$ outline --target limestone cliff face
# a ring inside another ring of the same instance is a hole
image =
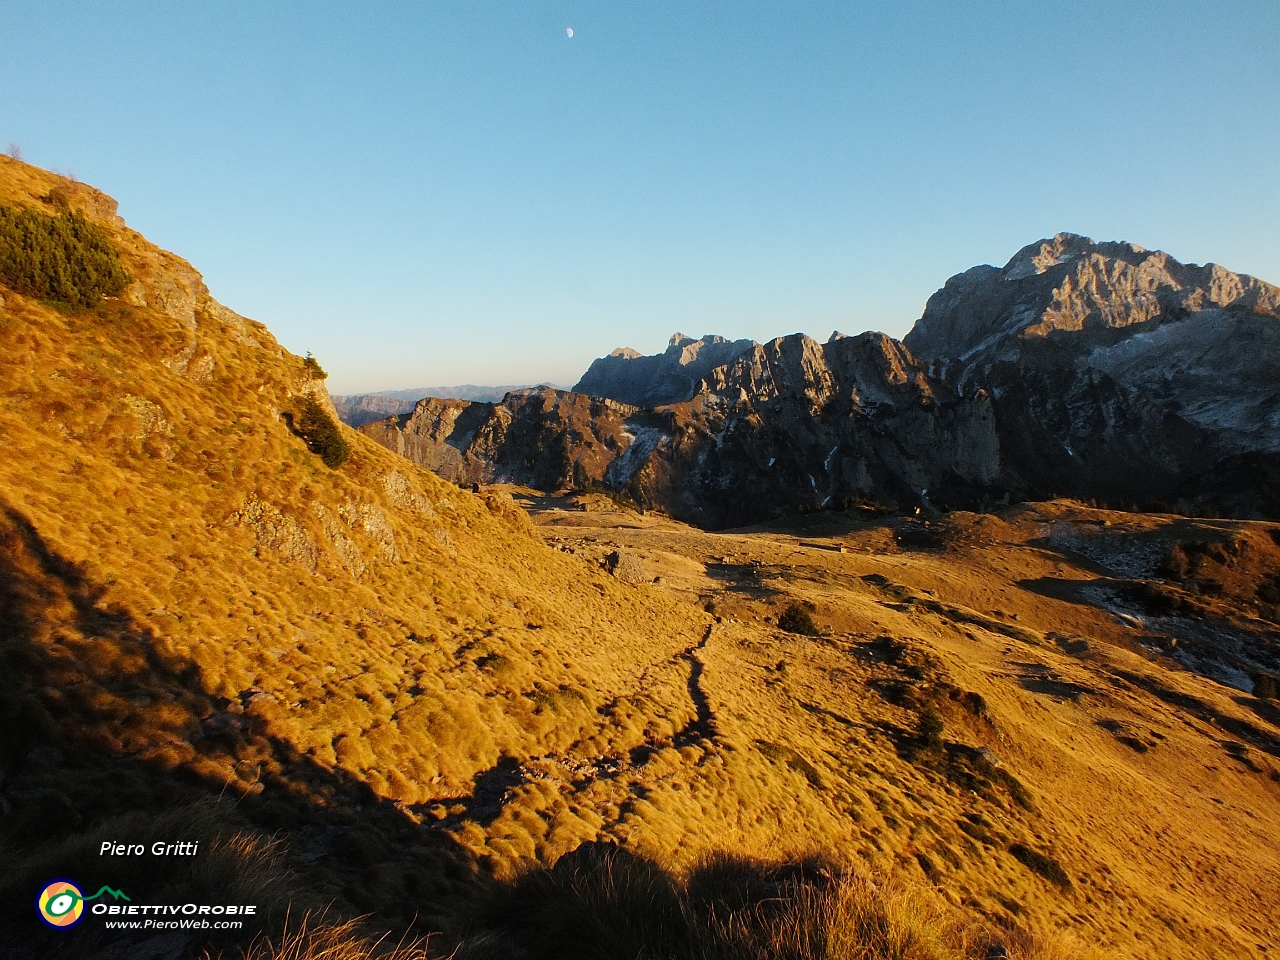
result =
[[[852,499],[876,500],[909,510],[930,500],[975,502],[997,494],[1001,460],[989,396],[980,392],[961,398],[944,384],[930,378],[901,343],[881,334],[871,333],[819,343],[800,334],[762,344],[708,376],[690,410],[705,427],[706,440],[695,452],[697,483],[683,485],[685,514],[713,523],[769,516],[774,513],[842,504]],[[690,490],[702,495],[690,500]],[[716,502],[723,495],[729,505]]]
[[[626,491],[638,501],[708,527],[722,527],[854,499],[882,499],[913,509],[927,489],[937,497],[982,498],[998,478],[1000,457],[988,396],[958,397],[929,379],[902,344],[882,335],[870,334],[820,344],[800,334],[752,346],[729,363],[710,370],[688,401],[645,408],[578,393],[543,390],[513,393],[496,405],[425,399],[409,414],[359,428],[380,443],[456,482],[513,482],[548,489],[602,487]]]
[[[1097,243],[1077,235],[1061,234],[1021,249],[1004,268],[976,267],[948,281],[931,299],[905,343],[961,392],[982,388],[992,393],[1010,490],[1021,496],[1045,496],[1060,493],[1130,505],[1161,501],[1187,509],[1207,508],[1245,516],[1276,515],[1280,508],[1280,298],[1280,289],[1216,265],[1184,265],[1163,253],[1123,243]]]
[[[361,426],[361,431],[393,450],[449,480],[460,483],[515,482],[549,489],[603,482],[611,464],[629,449],[634,439],[627,426],[637,408],[604,399],[546,388],[534,388],[510,393],[500,404],[428,397],[418,402],[411,413]]]
[[[1184,265],[1165,254],[1126,243],[1098,243],[1074,234],[1063,233],[1023,248],[1002,269],[980,265],[950,279],[928,302],[922,316],[904,341],[921,359],[958,358],[965,360],[1017,355],[1027,339],[1048,338],[1059,332],[1096,334],[1184,318],[1186,314],[1230,306],[1275,318],[1280,317],[1280,289],[1248,276],[1235,274],[1216,264]]]

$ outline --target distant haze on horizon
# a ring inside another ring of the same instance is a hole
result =
[[[799,331],[818,337],[876,329],[901,338],[946,278],[979,263],[1004,264],[1021,246],[1064,230],[1164,250],[1183,262],[1212,262],[1280,284],[1280,3],[1213,3],[946,4],[386,3],[366,9],[325,2],[286,5],[69,2],[10,5],[0,31],[0,149],[15,142],[28,162],[75,175],[115,196],[129,225],[196,265],[221,303],[267,324],[289,350],[314,353],[329,372],[332,392],[349,394],[434,385],[575,382],[592,360],[622,345],[657,353],[673,332],[764,340]]]

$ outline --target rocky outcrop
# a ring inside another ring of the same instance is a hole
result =
[[[629,348],[619,348],[607,356],[597,359],[573,388],[574,392],[613,399],[627,404],[652,407],[687,401],[693,398],[700,383],[713,369],[730,362],[756,345],[750,340],[727,341],[724,337],[709,335],[695,340],[677,332],[672,336],[664,353],[646,357]]]
[[[659,507],[679,517],[714,528],[762,520],[780,514],[858,500],[885,499],[913,509],[927,489],[939,498],[977,499],[993,494],[1001,463],[987,395],[960,398],[930,379],[900,343],[876,333],[820,344],[800,334],[749,347],[731,363],[712,369],[689,401],[646,408],[572,392],[532,390],[511,394],[498,405],[426,398],[411,413],[360,428],[378,442],[458,483],[511,482],[549,490],[602,488],[625,492],[643,506]]]
[[[252,496],[229,518],[229,522],[248,528],[259,551],[269,551],[298,562],[307,569],[313,571],[316,567],[319,555],[315,539],[294,519],[286,515],[275,505],[259,500],[256,496]]]
[[[149,307],[161,314],[176,320],[188,331],[195,331],[197,324],[197,310],[202,301],[208,298],[209,292],[200,273],[184,260],[164,251],[155,251],[150,257],[139,258],[134,267],[135,280],[121,298],[136,306]]]

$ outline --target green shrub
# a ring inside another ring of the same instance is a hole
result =
[[[350,454],[350,447],[342,436],[339,427],[323,407],[313,396],[307,395],[301,401],[299,411],[294,421],[294,432],[304,440],[311,451],[319,456],[326,465],[335,469],[347,460]]]
[[[792,604],[778,617],[778,627],[785,631],[806,636],[820,636],[820,631],[809,610],[799,604]]]
[[[105,297],[123,292],[131,279],[120,262],[117,251],[106,231],[77,212],[66,210],[53,217],[37,211],[0,205],[0,280],[19,293],[44,300],[55,301],[83,308],[93,308]]]

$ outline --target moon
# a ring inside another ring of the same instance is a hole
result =
[[[574,31],[571,27],[566,28],[566,33],[567,37],[571,39],[574,35]]]

